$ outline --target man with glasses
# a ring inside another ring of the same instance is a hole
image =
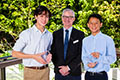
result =
[[[82,41],[84,37],[84,33],[83,32],[76,29],[72,27],[72,25],[75,20],[75,14],[73,10],[69,9],[65,9],[64,11],[63,9],[62,19],[63,25],[64,27],[62,29],[58,30],[53,33],[53,43],[51,48],[52,58],[53,63],[55,67],[54,68],[55,76],[55,80],[81,80],[81,65],[80,67],[81,59],[81,53]]]

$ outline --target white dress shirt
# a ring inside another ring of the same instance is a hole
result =
[[[43,33],[34,25],[33,26],[33,27],[23,31],[19,36],[19,38],[16,42],[13,48],[13,50],[18,51],[20,51],[26,54],[36,54],[41,53],[47,51],[49,51],[51,46],[53,37],[52,38],[52,33],[50,33],[46,28]],[[28,67],[33,66],[37,66],[39,67],[44,65],[40,63],[33,59],[30,59],[26,58],[28,59],[23,59],[23,62],[24,66],[30,66]]]
[[[66,29],[63,27],[64,32],[63,30],[64,38],[63,42],[64,40],[65,42],[65,30],[68,30],[69,32],[68,41],[70,38],[73,27],[71,27],[68,29]]]

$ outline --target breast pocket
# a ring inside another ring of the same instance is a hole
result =
[[[80,47],[80,43],[76,41],[76,42],[73,41],[71,45],[69,45],[68,49],[70,49],[68,50],[72,52],[72,55],[74,55],[78,52],[79,52]]]

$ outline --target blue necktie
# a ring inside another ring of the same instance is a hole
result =
[[[66,58],[66,56],[68,44],[68,39],[69,31],[67,30],[65,30],[65,34],[66,32],[65,36],[64,47],[64,61]]]

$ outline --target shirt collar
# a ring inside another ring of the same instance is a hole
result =
[[[65,30],[72,31],[72,29],[73,27],[68,28],[70,29],[65,29],[63,26],[64,32]]]
[[[99,33],[94,36],[91,34],[91,37],[97,38],[98,37],[102,34],[101,30]]]
[[[36,26],[37,25],[33,25],[33,27],[34,31],[42,33],[41,32]],[[46,27],[44,31],[42,34],[46,33],[47,31]]]

